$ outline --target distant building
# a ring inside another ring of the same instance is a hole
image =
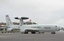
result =
[[[35,22],[24,22],[25,25],[36,24]],[[4,22],[0,23],[0,27],[5,27],[6,25],[6,23],[2,23]],[[19,23],[17,22],[13,22],[14,25],[19,25]]]
[[[4,29],[6,27],[6,23],[2,23],[4,22],[0,23],[0,31]],[[24,22],[25,25],[37,24],[35,22]],[[12,23],[15,25],[19,25],[19,23],[15,22]]]

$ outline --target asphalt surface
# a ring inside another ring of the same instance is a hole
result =
[[[0,33],[0,41],[64,41],[64,32],[58,32],[55,34],[46,33],[42,34],[29,34],[31,33],[27,34],[15,33]]]

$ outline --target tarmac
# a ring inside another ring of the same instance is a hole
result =
[[[58,32],[55,34],[46,33],[42,34],[29,34],[31,33],[27,34],[15,33],[0,33],[0,41],[64,41],[64,32]]]

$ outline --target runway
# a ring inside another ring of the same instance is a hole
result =
[[[15,33],[0,33],[0,41],[64,41],[64,32],[58,32],[55,34],[46,33],[42,34],[29,34],[31,33],[27,34]]]

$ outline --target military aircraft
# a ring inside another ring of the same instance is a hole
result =
[[[42,33],[40,32],[44,33],[47,32],[51,32],[51,34],[55,34],[57,30],[58,31],[63,30],[64,28],[57,25],[54,25],[50,24],[52,25],[46,24],[36,24],[28,25],[24,25],[23,22],[22,18],[15,17],[17,18],[14,18],[20,20],[20,32],[26,34],[28,34],[28,32],[32,32],[30,33],[35,34],[37,32]]]

